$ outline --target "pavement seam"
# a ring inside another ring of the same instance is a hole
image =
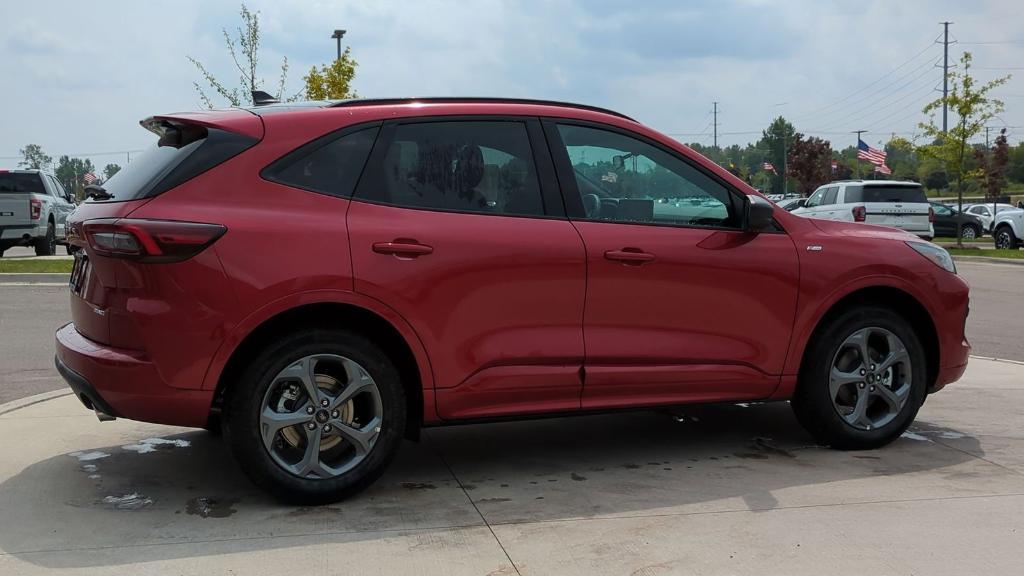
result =
[[[472,498],[450,464],[437,444],[430,436],[428,432],[424,431],[423,433],[431,447],[465,495],[467,499],[479,516],[481,520],[488,529],[497,544],[504,554],[517,575],[521,575],[520,571],[491,525]]]
[[[973,458],[987,463],[1018,476],[1024,476],[1024,472],[1019,471],[988,459],[983,456],[975,454],[960,448],[941,442],[941,438],[928,438],[934,443],[949,449],[956,451]]]
[[[54,391],[46,392],[40,394],[13,401],[0,405],[0,416],[11,413],[30,406],[68,396],[73,395],[73,391],[69,390],[58,390]]]
[[[994,357],[979,356],[975,355],[970,355],[970,358],[978,360],[984,360],[1011,364],[1024,366],[1024,361],[1019,361],[1015,360],[998,358]]]

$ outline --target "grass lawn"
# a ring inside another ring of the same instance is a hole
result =
[[[73,264],[73,260],[33,260],[11,259],[0,259],[0,273],[65,273],[70,274]]]
[[[954,256],[979,256],[996,258],[1017,259],[1024,259],[1024,250],[1002,250],[988,249],[966,248],[961,249],[955,248],[947,248],[948,252]]]

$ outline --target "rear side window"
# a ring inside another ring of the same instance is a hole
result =
[[[291,153],[270,165],[262,174],[264,178],[282,184],[324,194],[348,198],[352,195],[374,143],[379,127],[374,126],[340,136],[333,134],[310,143]]]
[[[28,173],[0,172],[0,193],[7,194],[13,193],[30,194],[46,194],[42,179],[38,173]]]
[[[868,203],[872,202],[891,203],[927,203],[923,189],[919,186],[868,186],[848,189],[846,202],[863,202]]]
[[[155,196],[181,184],[188,180],[233,157],[255,144],[257,140],[244,136],[216,129],[187,127],[180,138],[165,136],[154,146],[134,158],[103,185],[104,190],[114,197],[104,202],[132,200]]]
[[[439,121],[399,125],[366,185],[361,185],[357,197],[370,201],[415,208],[515,215],[544,215],[544,208],[526,125],[516,121]]]

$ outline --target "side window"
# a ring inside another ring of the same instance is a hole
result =
[[[953,214],[953,210],[945,205],[933,204],[932,206],[935,213],[939,215],[945,216],[949,216]]]
[[[47,176],[50,181],[51,188],[55,193],[55,195],[64,200],[67,201],[67,193],[63,187],[55,177],[51,176]]]
[[[831,205],[835,204],[838,193],[839,188],[834,186],[826,189],[823,198],[821,202],[822,205]]]
[[[398,125],[379,166],[374,166],[368,185],[360,187],[357,197],[365,200],[414,208],[515,215],[544,215],[544,207],[528,134],[525,123],[516,121],[453,121],[449,122],[427,122]]]
[[[375,125],[340,137],[328,136],[317,140],[289,154],[267,167],[262,174],[269,180],[282,184],[316,192],[342,197],[350,197],[353,192],[371,150],[379,128]]]
[[[558,130],[569,157],[586,217],[592,220],[695,226],[738,227],[738,201],[726,187],[679,158],[643,141],[615,132],[588,127],[559,124]]]
[[[808,208],[817,206],[821,205],[824,196],[828,188],[820,188],[814,193],[809,197],[805,204],[805,207]]]

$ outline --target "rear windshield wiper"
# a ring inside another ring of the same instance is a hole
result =
[[[91,184],[84,187],[85,194],[88,198],[92,198],[98,200],[105,200],[112,199],[113,195],[107,192],[102,186],[95,184]]]

